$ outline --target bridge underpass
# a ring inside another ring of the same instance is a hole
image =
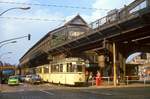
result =
[[[100,65],[102,72],[105,67],[109,65],[113,68],[119,65],[122,69],[124,72],[124,74],[122,74],[122,80],[126,74],[125,75],[125,61],[128,56],[133,53],[138,51],[143,52],[149,52],[149,40],[150,32],[149,34],[150,22],[150,0],[135,0],[135,1],[119,11],[117,11],[90,24],[90,29],[83,35],[81,35],[73,39],[69,40],[67,40],[64,42],[55,46],[51,46],[50,44],[44,43],[43,44],[43,46],[38,47],[35,51],[34,47],[38,46],[37,45],[35,46],[31,49],[20,59],[21,65],[30,65],[30,67],[36,66],[40,64],[44,64],[49,62],[53,57],[57,56],[68,57],[75,56],[84,57],[84,55],[85,51],[89,51],[97,53],[98,57],[108,58],[107,62],[106,60],[102,61],[98,60],[98,64]],[[136,11],[132,11],[137,7],[144,2],[146,6]],[[38,55],[38,54],[44,46],[50,46],[44,48],[48,48],[42,52],[44,53]],[[48,35],[49,38],[46,40],[50,41],[52,38]],[[116,77],[118,75],[114,75],[114,81],[116,81]],[[42,56],[47,56],[42,59],[38,58]],[[26,58],[30,58],[26,62],[25,61]],[[117,72],[117,69],[114,69],[114,72]],[[115,50],[116,54],[113,54]],[[44,37],[41,41],[45,38],[46,37]],[[116,82],[114,83],[116,86]]]

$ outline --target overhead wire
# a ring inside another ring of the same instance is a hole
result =
[[[61,20],[57,19],[58,20],[52,19],[54,20],[46,19],[34,18],[27,18],[23,17],[25,18],[15,17],[0,17],[0,18],[9,19],[22,20],[27,20],[40,21],[50,21],[54,22],[55,21],[59,21],[64,22],[66,20],[64,20],[59,19]]]
[[[28,5],[41,6],[45,6],[54,7],[67,8],[78,9],[91,10],[106,10],[107,11],[111,9],[96,8],[85,7],[77,6],[69,6],[63,5],[49,4],[43,4],[29,3],[24,3],[14,2],[10,2],[0,1],[0,3],[7,4],[15,4]]]
[[[72,6],[61,5],[51,4],[52,5],[46,4],[42,4],[28,3],[24,3],[14,2],[10,2],[0,1],[0,3],[7,4],[17,4],[24,5],[28,5],[33,6],[31,5],[36,6],[44,6],[55,7],[66,8],[79,9],[92,10],[107,10],[107,11],[111,9],[106,9],[92,8],[86,7]],[[46,19],[32,18],[26,18],[12,17],[0,17],[0,18],[9,19],[22,20],[29,20],[42,21],[59,21],[64,22],[64,20],[54,20]]]

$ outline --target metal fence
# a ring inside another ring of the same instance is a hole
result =
[[[145,85],[150,83],[150,75],[148,76],[142,78],[144,79],[140,79],[140,76],[125,76],[125,79],[123,83],[125,84],[123,85],[128,85],[133,83],[134,85],[134,83],[139,84],[137,83]],[[113,77],[106,76],[108,77],[101,77],[101,85],[112,85],[113,83]],[[91,84],[92,86],[96,85],[96,79],[93,77],[91,80]],[[120,84],[120,83],[119,80],[120,82],[120,77],[118,77],[117,83]]]

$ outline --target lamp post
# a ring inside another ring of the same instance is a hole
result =
[[[15,8],[10,8],[6,10],[1,13],[0,12],[0,16],[1,16],[5,13],[11,10],[17,9],[26,10],[30,9],[32,7],[13,7]],[[29,33],[28,36],[24,36],[16,38],[5,40],[0,42],[0,44],[6,42],[14,40],[23,38],[28,37],[28,40],[30,40],[31,36]]]
[[[1,13],[0,12],[0,16],[1,16],[8,11],[15,9],[27,10],[31,8],[32,7],[13,7],[15,8],[10,8],[6,10]]]
[[[11,41],[13,42],[8,42],[1,45],[0,44],[0,48],[5,45],[12,43],[16,43],[18,41]]]

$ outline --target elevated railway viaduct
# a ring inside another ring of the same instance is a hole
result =
[[[20,63],[22,67],[31,67],[38,66],[44,64],[50,63],[53,59],[55,59],[63,57],[73,57],[77,56],[85,59],[92,63],[97,62],[101,68],[101,72],[110,65],[113,69],[114,67],[114,72],[117,72],[118,67],[122,69],[123,71],[122,75],[122,79],[124,78],[126,69],[125,68],[125,61],[130,54],[137,52],[150,52],[150,39],[149,41],[150,35],[150,0],[135,0],[135,1],[121,9],[111,11],[111,13],[104,17],[91,23],[92,24],[88,24],[78,15],[73,19],[67,23],[63,26],[52,31],[51,31],[46,35],[30,49],[29,50],[29,51],[24,54],[20,60]],[[95,57],[96,55],[96,60],[95,58],[91,58],[91,56]]]

